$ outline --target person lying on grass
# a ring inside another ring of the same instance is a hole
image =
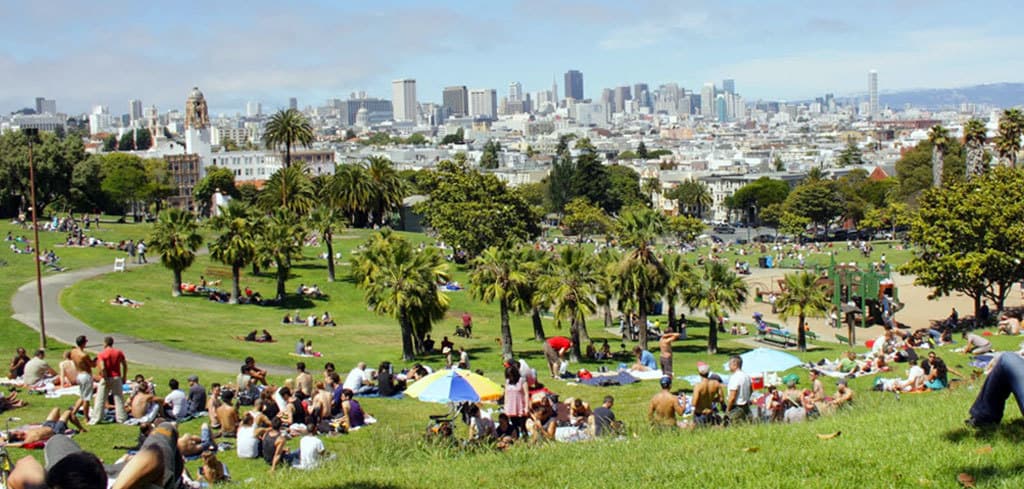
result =
[[[117,305],[129,307],[134,308],[139,308],[144,304],[133,300],[118,294],[115,298],[110,301],[110,305]]]
[[[17,447],[47,440],[57,434],[68,434],[68,423],[74,426],[80,432],[88,432],[78,419],[70,410],[62,412],[60,408],[53,408],[47,416],[40,426],[31,427],[21,430],[12,430],[7,434],[6,445],[9,447]]]

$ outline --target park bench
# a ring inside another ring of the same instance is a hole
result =
[[[849,345],[851,340],[847,337],[843,335],[837,334],[835,334],[835,340],[845,345]]]
[[[784,330],[774,327],[770,327],[761,334],[759,339],[766,342],[772,342],[781,344],[784,348],[790,346],[791,341],[795,343],[795,336]]]

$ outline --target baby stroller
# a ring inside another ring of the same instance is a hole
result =
[[[454,440],[455,425],[455,421],[460,418],[465,422],[467,417],[466,410],[469,404],[468,402],[461,402],[457,403],[449,403],[449,409],[447,413],[439,415],[430,415],[428,424],[425,434],[427,441],[437,442],[450,440]]]

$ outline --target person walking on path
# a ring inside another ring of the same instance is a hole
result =
[[[115,418],[119,424],[127,421],[127,413],[125,409],[122,386],[127,374],[127,363],[123,352],[113,346],[114,338],[109,336],[104,339],[104,348],[97,356],[96,361],[99,377],[99,385],[89,424],[94,425],[103,419],[105,411],[105,402],[108,394],[113,396],[115,408]]]
[[[145,255],[147,246],[144,241],[140,239],[136,246],[137,258],[138,259],[137,264],[144,264],[148,263]]]

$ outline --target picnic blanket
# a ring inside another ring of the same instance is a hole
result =
[[[600,373],[594,374],[592,378],[588,379],[581,379],[578,383],[594,386],[605,386],[626,385],[634,383],[639,381],[630,372],[624,371],[617,371],[619,372],[605,373]]]
[[[289,355],[294,357],[305,358],[318,358],[322,357],[322,353],[320,352],[315,352],[312,354],[299,354],[294,352],[290,352]]]
[[[989,364],[996,356],[993,354],[982,354],[974,357],[968,364],[969,366],[977,368],[985,369]]]
[[[658,370],[650,370],[644,371],[628,370],[628,373],[638,380],[659,380],[664,375],[660,369]]]

